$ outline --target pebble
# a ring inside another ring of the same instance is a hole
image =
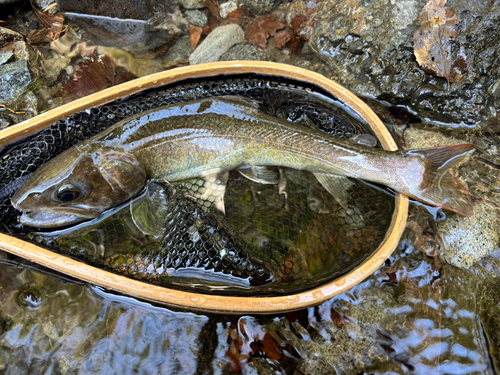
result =
[[[443,245],[441,249],[441,254],[446,261],[455,266],[466,269],[493,253],[499,247],[499,237],[496,210],[488,204],[482,203],[474,206],[474,215],[468,218],[455,214],[450,214],[447,220],[438,223],[438,234],[442,239]]]
[[[205,1],[201,0],[181,0],[181,5],[186,9],[201,9],[205,8]]]
[[[215,28],[188,58],[191,65],[218,61],[223,54],[236,44],[242,43],[245,39],[245,35],[243,30],[239,25],[233,24],[229,24]]]
[[[236,10],[239,6],[237,2],[233,1],[230,1],[220,4],[219,13],[221,18],[226,19],[229,13]]]
[[[208,19],[204,12],[194,9],[192,10],[187,10],[183,13],[185,17],[189,23],[195,26],[202,27],[206,26],[208,22]]]

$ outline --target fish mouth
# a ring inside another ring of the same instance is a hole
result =
[[[41,212],[34,211],[30,212],[24,212],[19,219],[20,223],[24,225],[33,227],[42,228],[52,228],[66,226],[78,223],[89,219],[78,215],[70,214],[61,214],[47,213]]]

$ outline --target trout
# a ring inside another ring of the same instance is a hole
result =
[[[458,166],[468,158],[475,148],[470,144],[416,150],[391,152],[356,144],[349,140],[339,139],[314,129],[292,123],[263,113],[254,101],[232,97],[219,97],[166,106],[149,110],[124,119],[103,132],[68,149],[39,168],[12,197],[12,206],[23,212],[19,220],[24,225],[42,228],[65,226],[98,217],[101,213],[134,197],[145,187],[147,181],[156,180],[171,182],[196,178],[202,178],[225,185],[228,171],[237,170],[246,177],[261,183],[277,183],[278,179],[269,167],[287,167],[312,172],[326,190],[332,194],[343,206],[346,202],[346,190],[351,184],[346,177],[365,180],[383,185],[424,203],[453,211],[466,216],[473,214],[466,185],[456,176]],[[214,206],[224,212],[223,187],[209,192],[217,195]]]

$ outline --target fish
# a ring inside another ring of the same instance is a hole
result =
[[[228,171],[237,170],[245,177],[260,183],[278,183],[279,179],[274,173],[272,167],[284,167],[311,172],[326,190],[332,194],[342,206],[346,204],[351,183],[347,178],[355,178],[383,185],[424,203],[469,216],[473,214],[467,187],[457,176],[457,167],[467,160],[474,150],[474,145],[468,144],[404,151],[386,151],[331,136],[320,131],[277,118],[260,111],[258,102],[249,99],[236,97],[212,97],[148,110],[124,119],[102,132],[68,149],[36,170],[11,198],[12,205],[23,213],[18,220],[24,225],[41,228],[52,228],[70,225],[92,219],[134,197],[145,187],[147,182],[156,180],[170,182],[199,178],[219,183],[220,189],[211,189],[211,194],[215,194],[214,207],[224,213],[224,194]]]

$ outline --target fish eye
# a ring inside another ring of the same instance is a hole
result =
[[[80,191],[74,186],[70,184],[64,184],[58,189],[57,196],[58,199],[64,202],[67,202],[72,201],[79,197],[80,193]]]

